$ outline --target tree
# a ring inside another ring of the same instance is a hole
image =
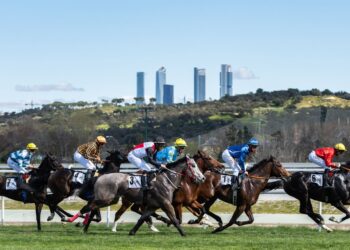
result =
[[[153,104],[156,102],[156,98],[152,97],[150,98],[149,99],[150,103]]]

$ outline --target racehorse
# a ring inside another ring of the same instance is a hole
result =
[[[28,185],[33,189],[35,194],[28,192],[27,199],[24,201],[27,203],[35,203],[36,216],[37,226],[37,230],[40,231],[41,227],[40,217],[42,208],[45,201],[47,184],[50,173],[53,170],[60,171],[58,170],[64,168],[56,159],[52,154],[47,154],[44,158],[40,164],[38,168],[32,169],[29,173],[30,178],[29,179]],[[21,195],[22,189],[12,190],[6,190],[5,188],[6,176],[0,176],[0,195],[5,196],[13,200],[22,201]],[[20,175],[18,178],[22,178]]]
[[[333,231],[324,224],[324,218],[319,214],[314,212],[311,202],[311,199],[323,202],[329,203],[345,214],[345,216],[338,220],[331,216],[330,221],[340,223],[349,218],[350,218],[350,213],[344,205],[350,205],[350,161],[346,165],[342,165],[339,170],[335,170],[331,179],[332,184],[330,188],[324,188],[323,186],[313,182],[312,178],[315,173],[305,172],[296,172],[284,182],[283,187],[286,193],[294,197],[299,200],[300,204],[299,212],[303,214],[307,214],[319,227],[324,229],[329,232]],[[321,179],[323,174],[321,173]]]
[[[205,185],[210,185],[206,182],[211,182],[210,173],[213,172],[223,172],[225,168],[223,164],[218,161],[205,153],[205,152],[199,150],[193,157],[201,172],[207,175],[204,183],[198,184],[192,182],[190,178],[183,178],[180,185],[179,189],[175,191],[174,196],[172,203],[174,207],[177,219],[178,219],[180,224],[182,223],[182,207],[185,206],[194,214],[199,217],[198,209],[200,212],[202,205],[197,202],[198,195],[200,190],[200,186]],[[127,200],[125,196],[122,199],[122,205],[115,214],[114,225],[112,229],[115,233],[118,223],[118,220],[122,215],[133,203]],[[166,223],[170,223],[168,219],[155,213],[152,216]],[[135,204],[131,207],[131,210],[137,213],[142,214],[142,212],[139,205]],[[152,231],[158,231],[153,225],[151,220],[146,220]]]
[[[91,211],[90,217],[88,217],[85,224],[84,231],[87,232],[90,223],[98,208],[117,203],[120,197],[124,197],[128,200],[139,205],[144,205],[144,210],[142,215],[136,224],[128,234],[135,236],[136,232],[143,223],[156,209],[160,208],[163,210],[182,236],[185,235],[176,217],[172,203],[174,192],[179,186],[182,179],[188,176],[194,183],[202,183],[205,179],[194,160],[186,156],[172,163],[166,164],[167,168],[161,171],[150,184],[150,190],[148,190],[145,197],[142,188],[129,189],[129,174],[117,173],[102,176],[96,181],[94,189],[94,199],[89,206],[80,211],[81,214]]]
[[[56,211],[61,218],[61,221],[66,221],[65,215],[70,217],[73,216],[63,210],[58,205],[63,199],[70,196],[79,189],[79,197],[83,199],[88,201],[92,199],[91,195],[87,195],[93,193],[93,186],[97,178],[96,176],[92,178],[83,184],[81,185],[73,183],[73,176],[75,171],[71,169],[64,168],[54,172],[49,178],[48,182],[48,186],[53,194],[47,197],[48,202],[50,206],[51,215],[46,219],[49,221],[53,219]],[[103,164],[103,168],[100,170],[98,170],[99,175],[119,172],[121,163],[127,163],[128,161],[125,155],[118,151],[108,151],[109,154]],[[100,211],[98,211],[96,220],[98,223],[101,219]]]
[[[243,179],[240,187],[237,193],[237,206],[229,222],[223,226],[221,218],[209,210],[212,204],[218,199],[233,204],[233,191],[230,185],[223,186],[220,184],[221,178],[221,174],[216,174],[211,186],[203,187],[201,194],[201,198],[206,200],[203,207],[203,212],[197,221],[200,221],[205,212],[219,223],[219,227],[214,230],[213,233],[219,232],[229,227],[234,224],[236,224],[240,226],[253,223],[254,220],[251,208],[257,201],[260,193],[263,191],[267,184],[270,177],[286,177],[291,175],[281,164],[281,163],[271,156],[270,158],[261,161],[248,170],[248,174],[246,178]],[[248,221],[236,221],[239,217],[244,211],[248,217]]]

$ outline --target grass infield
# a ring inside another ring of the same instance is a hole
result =
[[[318,232],[316,228],[294,227],[258,227],[254,226],[242,227],[232,227],[218,234],[212,234],[210,229],[205,229],[197,227],[183,227],[188,235],[182,238],[174,227],[158,226],[160,233],[152,233],[145,225],[141,227],[136,236],[128,236],[129,231],[133,225],[129,224],[121,224],[117,233],[112,232],[103,225],[92,225],[88,234],[83,234],[80,228],[76,228],[74,225],[50,224],[44,224],[42,232],[36,232],[35,225],[17,226],[0,226],[0,249],[4,250],[11,249],[15,250],[26,249],[34,249],[38,250],[49,249],[77,249],[81,250],[88,249],[130,249],[134,250],[145,249],[238,249],[343,249],[349,249],[349,231],[338,230],[332,233]]]

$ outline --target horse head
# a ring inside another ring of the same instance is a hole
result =
[[[278,177],[287,177],[291,176],[291,175],[287,169],[283,167],[281,163],[274,157],[273,158],[272,154],[268,160],[268,163],[269,161],[271,165],[272,163],[271,176]]]
[[[194,159],[190,158],[187,154],[186,156],[174,162],[170,163],[166,165],[168,169],[173,169],[177,172],[182,172],[180,173],[184,176],[188,176],[192,182],[197,183],[202,183],[205,181],[205,177],[201,171],[200,170]]]
[[[270,172],[268,173],[270,176],[279,177],[287,177],[291,175],[288,171],[288,170],[283,167],[282,165],[275,157],[271,156],[269,158],[261,160],[261,161],[248,170],[249,173],[260,172],[261,175],[267,174],[267,170],[268,171]]]
[[[113,150],[115,151],[106,151],[110,154],[106,157],[106,160],[112,162],[117,165],[119,166],[123,163],[128,163],[128,160],[126,155],[117,150]]]
[[[198,149],[197,154],[194,155],[193,158],[196,162],[198,166],[202,171],[202,172],[209,171],[215,172],[218,173],[223,173],[225,170],[225,166],[221,163],[209,155],[204,152]]]
[[[115,151],[107,151],[109,154],[106,158],[102,169],[100,171],[99,169],[99,174],[114,173],[119,172],[120,168],[120,165],[123,163],[128,163],[128,160],[126,156],[119,151],[117,150],[113,150]]]
[[[52,153],[48,152],[43,159],[39,166],[37,170],[39,172],[49,172],[52,170],[57,170],[63,168],[63,166],[62,165]]]

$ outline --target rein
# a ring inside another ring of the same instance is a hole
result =
[[[340,166],[340,169],[344,170],[348,172],[350,172],[350,168],[344,166]]]

